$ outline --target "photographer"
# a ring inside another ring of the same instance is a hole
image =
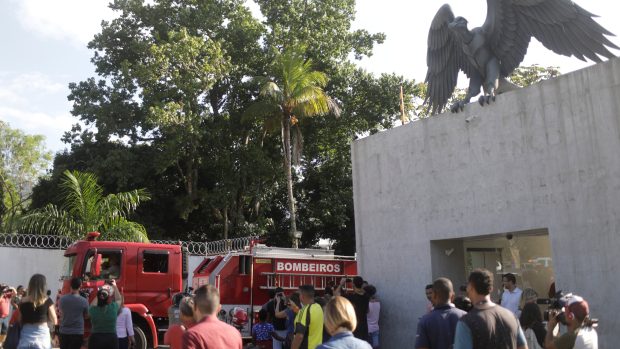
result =
[[[267,304],[266,309],[269,319],[273,326],[277,335],[282,338],[286,338],[287,332],[286,323],[287,315],[286,311],[287,307],[286,305],[287,301],[282,288],[278,287],[275,290],[275,294],[272,300]],[[274,338],[273,343],[273,349],[281,349],[283,345],[283,341]]]
[[[597,333],[592,326],[596,323],[589,318],[589,307],[587,302],[581,297],[570,294],[565,296],[561,300],[564,305],[563,309],[558,309],[550,312],[547,327],[547,333],[545,337],[545,349],[598,349]],[[558,337],[554,337],[553,333],[557,323],[561,323],[567,326],[567,333]]]
[[[111,280],[109,283],[99,288],[97,296],[92,302],[88,312],[91,322],[91,334],[88,343],[88,349],[118,349],[118,341],[116,325],[119,308],[122,301],[120,293],[116,285],[115,280]]]

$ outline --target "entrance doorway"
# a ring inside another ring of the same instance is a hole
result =
[[[494,290],[491,296],[494,301],[498,301],[502,291],[502,274],[513,273],[517,279],[517,286],[523,290],[530,289],[538,295],[538,303],[545,303],[548,298],[551,286],[554,281],[553,258],[552,260],[551,246],[547,228],[527,231],[505,233],[455,239],[431,241],[431,260],[433,279],[444,276],[449,278],[453,281],[455,289],[466,284],[467,277],[474,269],[484,268],[494,273]]]

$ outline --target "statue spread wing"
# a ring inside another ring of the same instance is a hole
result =
[[[589,59],[596,62],[602,61],[598,55],[609,58],[615,57],[606,47],[619,48],[604,36],[614,35],[593,20],[595,16],[569,0],[487,0],[487,18],[482,28],[487,36],[488,45],[500,61],[502,78],[509,76],[522,62],[532,36],[539,40],[545,47],[559,54],[567,56],[574,56],[582,60]]]
[[[501,78],[510,76],[524,59],[531,37],[535,37],[547,48],[559,54],[600,62],[600,56],[611,58],[615,56],[607,48],[619,48],[605,37],[614,35],[593,20],[595,16],[569,0],[487,0],[487,19],[481,28],[486,38],[485,46],[490,49],[499,61]],[[447,26],[455,19],[450,7],[447,3],[439,9],[432,22],[428,38],[427,61],[428,71],[425,80],[428,84],[426,100],[432,113],[440,112],[445,107],[455,88],[459,70],[463,71],[470,78],[475,68],[470,64],[459,40]]]
[[[448,24],[454,20],[454,15],[449,5],[445,4],[439,9],[432,22],[428,37],[427,62],[428,69],[425,81],[428,83],[425,104],[428,103],[432,113],[440,112],[445,107],[455,88],[457,81],[459,70],[464,71],[469,77],[473,69],[464,54],[460,43],[456,37],[448,28]]]

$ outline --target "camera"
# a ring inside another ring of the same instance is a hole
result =
[[[549,305],[548,309],[544,311],[543,315],[544,321],[549,321],[551,317],[556,317],[559,323],[564,324],[562,325],[567,325],[566,318],[564,311],[565,303],[565,296],[561,290],[556,293],[554,297],[550,299]]]

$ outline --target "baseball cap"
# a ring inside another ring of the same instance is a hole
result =
[[[277,287],[275,290],[276,295],[277,293],[281,293],[284,292],[284,289],[280,287]]]
[[[587,302],[581,297],[577,295],[569,294],[563,297],[564,304],[568,311],[569,311],[575,315],[577,319],[583,319],[589,315],[589,306]]]
[[[110,296],[110,290],[107,288],[102,287],[102,288],[99,289],[97,293],[97,298],[103,301],[107,301]]]

